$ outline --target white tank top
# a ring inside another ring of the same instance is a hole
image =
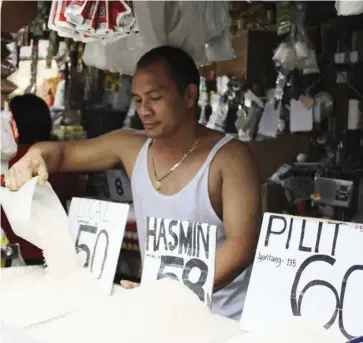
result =
[[[225,136],[215,145],[209,154],[205,162],[197,173],[189,183],[180,191],[176,195],[169,196],[161,194],[155,190],[149,177],[147,162],[148,150],[151,140],[147,140],[138,155],[131,179],[132,191],[138,232],[138,236],[142,259],[144,258],[145,249],[146,229],[147,217],[171,218],[178,220],[186,220],[205,223],[217,226],[217,247],[225,241],[225,236],[223,223],[216,214],[211,204],[208,187],[208,180],[210,165],[219,149],[231,140],[231,137]],[[250,274],[250,267],[238,276],[227,286],[213,294],[212,305],[212,311],[217,314],[239,321],[242,311]]]

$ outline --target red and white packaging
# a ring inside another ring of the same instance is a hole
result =
[[[112,27],[121,27],[122,25],[122,21],[124,16],[131,14],[131,8],[123,1],[110,1],[109,4],[110,18]]]
[[[107,36],[113,34],[113,31],[111,26],[110,25],[110,20],[109,11],[108,0],[100,0],[98,4],[98,7],[96,17],[96,30],[95,35],[98,37],[102,37]]]
[[[74,24],[68,22],[66,17],[65,16],[65,12],[68,6],[70,5],[71,1],[59,0],[57,6],[57,8],[54,22],[56,27],[56,31],[62,31],[71,32],[69,33],[75,32],[75,25],[72,25]]]
[[[98,0],[96,1],[72,1],[72,4],[67,8],[68,14],[68,21],[72,16],[72,20],[77,21],[76,27],[76,31],[90,35],[94,35],[96,27],[96,16],[98,5]],[[71,7],[73,2],[78,3],[84,3],[84,6],[82,8],[79,6],[77,7],[75,3],[73,6],[73,11]]]
[[[51,30],[57,31],[57,28],[55,22],[56,15],[58,3],[58,1],[52,1],[51,8],[48,21],[48,28]]]
[[[87,9],[86,8],[88,5],[89,1],[86,0],[82,1],[76,1],[72,0],[70,4],[66,9],[65,12],[65,16],[68,21],[69,22],[75,25],[78,25],[82,23],[84,19],[84,15]]]
[[[76,26],[76,30],[82,33],[89,35],[94,35],[96,31],[96,16],[98,5],[98,1],[92,1],[92,6],[89,7],[89,12],[87,13],[87,17],[84,20],[82,24]]]
[[[96,40],[97,39],[93,36],[88,35],[86,34],[80,33],[80,39],[83,43],[92,42]]]
[[[57,32],[60,37],[68,38],[72,38],[75,41],[81,41],[81,37],[80,33],[76,32],[77,31],[72,32],[68,32],[63,30],[58,30]]]

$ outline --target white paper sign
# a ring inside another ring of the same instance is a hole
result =
[[[200,223],[157,218],[147,218],[147,225],[145,257],[142,276],[142,284],[165,278],[171,278],[182,282],[197,294],[201,301],[210,306],[212,297],[215,271],[216,235],[217,226]]]
[[[69,212],[69,229],[81,262],[84,267],[88,268],[91,272],[100,282],[102,288],[106,293],[111,294],[115,274],[122,243],[126,225],[130,205],[90,199],[80,198],[73,198]]]
[[[251,331],[258,330],[268,325],[273,325],[293,316],[300,316],[327,328],[342,342],[346,342],[351,338],[363,335],[363,224],[336,222],[320,219],[265,213],[243,313],[241,319],[241,328]]]

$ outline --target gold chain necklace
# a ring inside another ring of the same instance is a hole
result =
[[[154,183],[154,187],[156,190],[160,190],[161,186],[162,186],[161,181],[169,175],[183,163],[184,161],[195,149],[196,148],[199,141],[199,137],[194,143],[192,147],[190,148],[188,152],[184,154],[180,161],[173,165],[163,176],[159,177],[157,175],[154,161],[153,154],[151,157],[152,161],[152,165],[156,181]]]

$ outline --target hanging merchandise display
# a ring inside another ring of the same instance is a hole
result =
[[[286,1],[280,1],[276,2],[276,13],[277,33],[278,35],[282,35],[287,33],[290,31],[291,25],[291,6],[290,2]]]
[[[36,92],[36,88],[38,67],[39,47],[39,39],[35,37],[33,39],[31,57],[31,76],[30,83],[25,92],[26,93],[30,93],[35,94]]]
[[[83,58],[86,65],[95,67],[99,69],[126,74],[133,74],[136,66],[136,61],[145,53],[151,49],[166,44],[182,48],[191,55],[199,66],[210,62],[231,60],[235,57],[230,36],[230,21],[227,1],[200,1],[196,2],[182,1],[149,1],[145,2],[137,1],[53,1],[48,24],[49,28],[58,32],[59,36],[72,38],[73,40],[86,42],[85,52]]]
[[[100,40],[104,44],[117,40],[128,35],[132,32],[137,32],[138,30],[135,24],[136,21],[133,13],[131,1],[61,1],[57,0],[52,2],[48,25],[51,30],[57,31],[60,36],[71,38],[76,41],[89,42],[96,40]]]
[[[59,37],[55,31],[50,31],[49,38],[49,44],[47,52],[46,61],[46,66],[47,68],[51,68],[53,59],[57,56],[59,49]]]
[[[35,94],[37,91],[37,77],[38,69],[39,47],[39,41],[44,34],[44,30],[46,21],[46,15],[48,11],[48,3],[46,2],[38,1],[37,6],[37,15],[35,19],[29,27],[30,32],[33,38],[32,40],[31,55],[31,76],[30,83],[25,92],[27,93],[31,93]]]
[[[306,11],[306,5],[300,3],[293,6],[291,16],[291,21],[292,23],[288,39],[279,45],[276,50],[273,57],[278,73],[275,90],[275,101],[278,102],[282,100],[285,88],[292,75],[292,71],[295,69],[299,70],[304,75],[320,73],[317,63],[315,50],[312,48],[307,35],[304,23]]]
[[[5,100],[5,98],[11,93],[17,89],[17,86],[12,82],[6,79],[13,74],[16,70],[14,66],[11,62],[11,52],[7,46],[12,42],[13,38],[10,34],[1,31],[1,84],[2,104],[3,108],[3,96]]]

